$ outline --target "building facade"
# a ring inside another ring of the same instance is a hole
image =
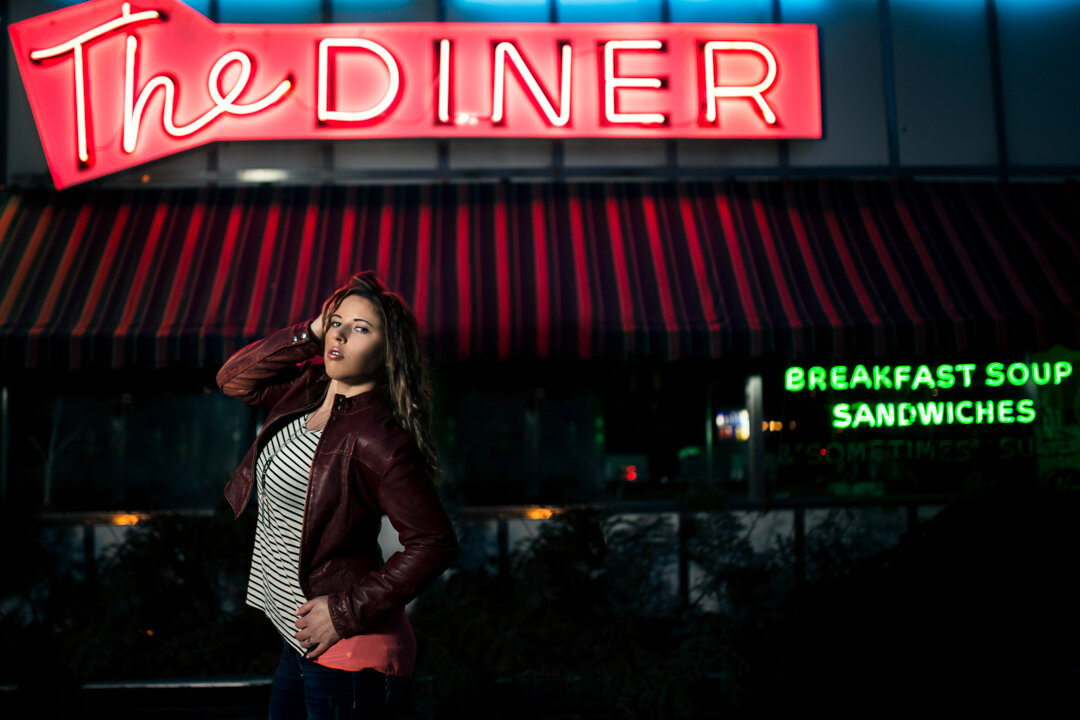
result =
[[[377,3],[358,0],[277,3],[219,0],[189,5],[213,23],[260,25],[406,23],[552,23],[570,33],[574,23],[595,23],[618,36],[631,24],[803,25],[816,29],[821,137],[769,139],[582,135],[502,136],[495,121],[487,135],[336,139],[222,140],[56,190],[11,42],[5,55],[3,193],[0,197],[0,360],[4,365],[4,495],[48,508],[80,511],[208,507],[261,419],[215,395],[212,374],[230,352],[272,330],[314,314],[323,298],[352,272],[373,268],[415,308],[435,365],[436,423],[449,494],[465,506],[594,503],[681,498],[706,488],[733,502],[848,501],[854,498],[936,501],[1009,479],[1071,485],[1080,459],[1074,364],[1080,331],[1073,277],[1080,263],[1079,170],[1077,59],[1067,42],[1080,26],[1080,9],[1061,0],[643,0],[632,2],[428,0]],[[73,3],[8,0],[1,15],[6,28]],[[86,46],[89,73],[112,42],[119,58],[120,36]],[[542,90],[554,98],[555,74],[534,64]],[[101,18],[119,16],[123,3],[97,2]],[[161,118],[162,101],[148,101],[145,124]],[[504,87],[525,97],[521,68]],[[100,121],[93,128],[102,144],[117,143]],[[72,114],[72,97],[56,97],[56,112]],[[180,104],[197,90],[180,84]]]

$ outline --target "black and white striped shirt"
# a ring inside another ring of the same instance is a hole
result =
[[[306,601],[299,584],[299,562],[301,537],[308,481],[315,451],[321,432],[308,430],[305,426],[305,418],[301,416],[277,432],[260,453],[256,465],[258,496],[258,519],[246,603],[264,612],[285,640],[301,654],[308,652],[295,637],[296,610]]]

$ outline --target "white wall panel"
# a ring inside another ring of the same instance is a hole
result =
[[[496,139],[490,140],[458,139],[448,141],[449,167],[454,170],[490,168],[495,169],[528,168],[543,168],[552,166],[552,142],[548,140],[526,139]]]
[[[228,23],[318,23],[322,20],[321,0],[218,0],[219,22]]]
[[[603,138],[605,139],[569,139],[564,142],[564,163],[567,168],[616,167],[654,167],[663,166],[667,163],[666,144],[663,140],[622,140]]]
[[[888,164],[888,147],[883,78],[881,66],[881,44],[876,0],[782,0],[782,19],[788,23],[813,23],[818,25],[821,54],[823,129],[822,140],[790,141],[790,159],[793,166],[878,166]]]
[[[291,171],[308,173],[321,170],[325,166],[323,143],[316,141],[265,141],[261,142],[223,142],[218,144],[218,168],[226,174],[251,169],[285,169]]]
[[[997,155],[989,45],[985,0],[892,0],[891,7],[900,162],[905,165],[991,165],[998,162]]]
[[[662,20],[662,0],[555,0],[558,22],[658,22]]]
[[[676,141],[678,164],[686,168],[709,169],[753,167],[774,167],[779,165],[778,143],[773,141],[733,139],[720,141],[706,140],[682,140]]]
[[[18,71],[10,39],[5,36],[4,40],[7,63],[8,108],[5,127],[7,159],[7,173],[9,179],[27,176],[48,174],[48,168],[41,142],[37,132],[29,102]],[[6,22],[10,24],[61,8],[61,3],[44,0],[10,0],[1,10],[6,12]]]
[[[141,165],[122,172],[107,176],[95,182],[99,185],[129,187],[145,183],[157,186],[172,186],[181,187],[193,185],[192,178],[210,179],[208,154],[214,151],[204,147],[183,152],[179,154]]]
[[[332,0],[331,21],[336,22],[405,22],[434,21],[438,19],[437,0]]]
[[[1075,0],[997,0],[1003,67],[1007,142],[1010,163],[1024,165],[1080,164],[1080,53],[1076,50],[1080,31],[1080,3]]]
[[[497,22],[549,22],[551,10],[549,0],[446,0],[447,12],[447,20],[454,21]]]
[[[437,141],[423,139],[338,141],[332,144],[333,160],[333,168],[350,171],[379,170],[433,170],[438,168]]]
[[[772,22],[772,0],[726,0],[720,3],[713,0],[669,0],[671,17],[672,22],[708,22],[753,23]]]

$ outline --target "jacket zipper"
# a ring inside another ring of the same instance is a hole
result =
[[[322,429],[314,451],[314,455],[309,470],[307,486],[305,496],[304,512],[302,521],[300,551],[298,561],[298,580],[303,568],[307,534],[309,509],[311,505],[312,484],[314,469],[322,442],[329,427],[335,416],[335,406],[332,406],[326,422]],[[306,599],[310,600],[307,590],[303,587],[306,583],[301,581],[301,589]]]

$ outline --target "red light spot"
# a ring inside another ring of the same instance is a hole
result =
[[[820,455],[823,456],[825,456],[827,451],[825,450],[827,449],[823,448],[820,451]]]

